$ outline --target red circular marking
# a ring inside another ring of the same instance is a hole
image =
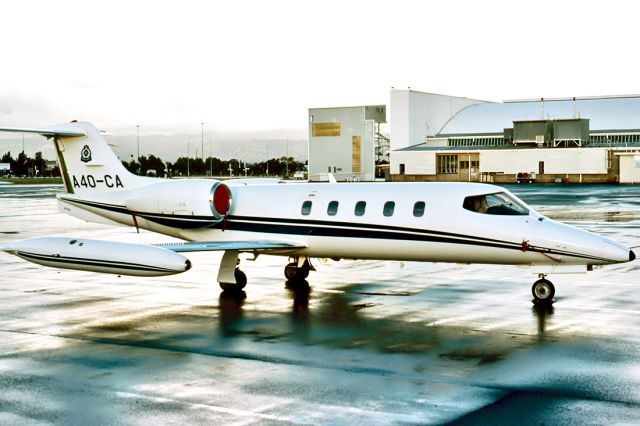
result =
[[[226,185],[219,185],[214,191],[213,200],[214,208],[218,214],[226,215],[229,209],[231,202],[231,193]]]

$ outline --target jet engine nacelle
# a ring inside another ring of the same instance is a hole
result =
[[[12,244],[6,251],[33,263],[58,268],[136,276],[159,276],[175,274],[187,271],[191,268],[191,263],[185,256],[160,247],[136,244],[97,240],[79,239],[67,237],[37,237]]]
[[[127,209],[137,213],[149,213],[175,215],[202,216],[213,217],[214,222],[221,222],[230,209],[232,201],[231,192],[227,185],[220,181],[210,180],[170,180],[150,184],[133,190],[126,201]]]

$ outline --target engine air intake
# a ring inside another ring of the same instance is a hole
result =
[[[211,206],[212,213],[222,219],[228,212],[231,206],[232,200],[232,195],[230,189],[224,183],[218,182],[212,187]]]

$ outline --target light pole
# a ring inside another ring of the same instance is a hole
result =
[[[139,146],[139,125],[136,125],[137,137],[137,160],[138,162],[140,157]]]
[[[210,137],[210,176],[213,176],[212,162],[213,158],[213,154],[212,141]]]

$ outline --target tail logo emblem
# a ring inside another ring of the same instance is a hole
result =
[[[91,151],[88,145],[85,145],[82,150],[81,153],[81,161],[86,163],[87,162],[91,161]]]

